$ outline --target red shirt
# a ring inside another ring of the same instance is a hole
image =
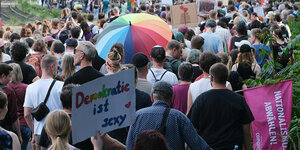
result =
[[[27,126],[27,124],[24,117],[24,109],[23,105],[24,103],[26,90],[28,85],[23,83],[11,83],[7,85],[7,86],[11,88],[15,91],[17,104],[17,110],[20,123],[20,126]]]
[[[202,74],[196,78],[194,82],[198,81],[199,80],[204,77],[204,74]]]
[[[17,104],[16,97],[12,89],[6,85],[7,86],[2,87],[2,89],[7,96],[8,100],[8,111],[4,119],[4,120],[1,121],[1,126],[5,129],[11,131],[13,131],[12,128],[13,123],[18,119],[17,108]],[[3,86],[2,84],[1,86]]]

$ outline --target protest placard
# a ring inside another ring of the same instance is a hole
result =
[[[162,0],[161,4],[164,5],[173,5],[173,0]]]
[[[223,0],[223,4],[224,6],[228,6],[228,1],[230,0]]]
[[[288,141],[288,137],[289,127],[291,119],[292,103],[292,89],[293,81],[291,78],[290,80],[282,81],[273,85],[265,85],[251,88],[244,90],[244,95],[247,102],[252,112],[255,119],[251,124],[253,140],[253,149],[258,150],[270,149],[274,150],[278,150],[287,149]]]
[[[259,15],[257,16],[261,16],[264,17],[264,11],[262,6],[258,7],[254,7],[253,10],[255,12]]]
[[[136,103],[135,98],[135,85],[134,70],[130,68],[129,70],[123,71],[117,74],[105,76],[86,83],[72,90],[72,133],[73,143],[77,143],[86,139],[92,136],[95,136],[97,131],[104,133],[120,128],[130,126],[134,122],[135,116],[135,107]]]
[[[194,3],[189,3],[191,4],[176,5],[172,6],[171,9],[171,20],[172,26],[173,28],[177,28],[182,25],[185,25],[189,27],[196,27],[198,23],[198,20],[196,8],[196,4]]]
[[[197,0],[196,2],[197,6],[197,10],[198,14],[203,15],[208,15],[210,10],[216,10],[217,8],[217,0]]]

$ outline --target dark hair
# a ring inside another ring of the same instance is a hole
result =
[[[132,150],[169,150],[168,145],[164,137],[160,132],[153,130],[147,130],[145,131],[144,131],[140,134],[139,134],[135,145]]]
[[[121,63],[124,59],[124,47],[122,43],[117,43],[113,44],[110,50],[111,51],[115,48],[121,56]]]
[[[253,12],[250,14],[256,17],[258,17],[258,14],[255,12]]]
[[[65,47],[63,43],[61,41],[57,40],[56,41],[52,43],[53,47],[53,52],[59,54],[61,54],[65,52]]]
[[[172,40],[168,42],[167,46],[166,46],[168,50],[172,50],[174,47],[177,51],[179,49],[181,45],[179,44],[181,43],[176,40]]]
[[[243,25],[237,25],[236,30],[239,35],[243,36],[247,36],[248,35],[247,32],[247,27],[244,21],[242,21],[242,20],[238,22],[238,24],[242,24],[240,23],[243,22]]]
[[[26,38],[25,41],[27,43],[28,47],[32,48],[31,47],[33,46],[34,42],[35,41],[31,38]]]
[[[94,17],[94,15],[92,14],[88,14],[87,19],[89,21],[93,21]]]
[[[187,40],[191,41],[192,37],[196,34],[195,33],[193,29],[189,29],[188,34]]]
[[[217,3],[218,7],[221,7],[223,5],[223,1],[218,1],[218,5]]]
[[[77,26],[73,27],[72,27],[70,31],[71,32],[71,36],[74,38],[79,38],[80,32],[81,32],[81,28]]]
[[[146,5],[142,4],[140,7],[140,8],[142,11],[146,11]]]
[[[280,13],[276,13],[274,17],[274,20],[278,22],[281,22],[282,20],[281,14]]]
[[[278,38],[281,38],[279,39],[284,40],[283,33],[281,29],[279,28],[277,29],[275,29],[274,34],[278,36]]]
[[[215,63],[217,64],[212,65],[210,69],[210,74],[213,78],[215,83],[222,84],[226,84],[227,78],[228,80],[228,70],[226,66],[222,63]]]
[[[252,21],[252,22],[250,26],[251,29],[258,28],[262,27],[261,26],[261,22],[257,20],[256,20]]]
[[[70,109],[72,108],[72,90],[74,87],[78,87],[78,85],[70,84],[67,85],[62,88],[62,90],[60,96],[60,98],[63,108]]]
[[[5,63],[0,63],[0,75],[1,77],[3,73],[6,77],[12,70],[13,72],[13,68],[12,67]]]
[[[201,68],[202,68],[204,72],[209,73],[209,70],[212,65],[218,62],[218,58],[215,54],[210,51],[206,51],[202,53],[200,57],[199,64]]]
[[[74,20],[77,19],[78,13],[74,11],[70,13],[72,14],[71,15]]]
[[[105,18],[105,14],[104,13],[100,13],[98,16],[98,18],[99,20]]]
[[[221,27],[226,29],[228,26],[229,25],[225,24],[227,23],[221,20],[219,20],[217,24],[217,25],[221,26]]]
[[[90,33],[91,31],[91,30],[89,26],[86,21],[81,21],[80,26],[83,31],[84,36],[85,35]]]
[[[235,63],[239,52],[240,51],[236,49],[232,49],[234,50],[231,50],[229,54],[231,58],[233,63]]]
[[[4,109],[4,108],[8,103],[7,95],[2,91],[0,91],[0,109]]]
[[[202,45],[203,47],[204,42],[204,38],[203,38],[200,36],[194,36],[191,40],[191,47],[195,49],[201,50]]]
[[[193,76],[194,72],[194,70],[192,64],[188,62],[184,62],[180,64],[178,69],[178,73],[180,77],[180,78],[182,81],[186,81],[188,82],[192,81]]]
[[[232,5],[228,7],[228,10],[233,11],[237,10],[236,9],[235,6]]]
[[[0,37],[2,38],[5,31],[1,26],[0,31]]]
[[[12,33],[10,37],[10,41],[11,43],[15,41],[16,40],[20,40],[21,38],[19,34],[17,33]]]
[[[25,58],[28,52],[28,47],[26,43],[18,41],[17,41],[13,43],[10,50],[11,52],[11,56],[14,61],[19,62],[23,61]]]

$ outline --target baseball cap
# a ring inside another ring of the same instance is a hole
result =
[[[249,45],[250,47],[251,45],[251,43],[247,40],[243,40],[239,42],[235,42],[235,44],[234,42],[235,46],[240,47],[245,44]]]
[[[164,48],[158,45],[156,46],[154,46],[151,51],[151,53],[150,53],[152,58],[153,58],[157,61],[164,61],[162,60],[166,57]]]
[[[177,32],[175,35],[175,38],[178,42],[180,40],[184,40],[184,36],[181,32]]]
[[[149,60],[147,56],[143,53],[139,52],[140,53],[137,53],[132,57],[131,62],[135,67],[140,68],[145,66],[148,65]]]
[[[77,47],[78,43],[78,41],[74,39],[70,39],[66,40],[66,46],[72,47],[76,48],[74,47]]]
[[[242,53],[247,52],[251,52],[251,47],[247,44],[243,44],[242,46],[241,44],[240,51]]]

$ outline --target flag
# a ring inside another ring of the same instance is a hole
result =
[[[251,123],[253,139],[253,149],[258,150],[279,150],[286,149],[288,144],[288,131],[291,119],[292,103],[292,88],[293,80],[292,79],[288,80],[279,82],[274,85],[265,85],[251,88],[244,90],[244,95],[247,102],[254,116],[255,120]]]
[[[135,1],[136,0],[127,0],[127,8],[130,13],[133,5],[134,7]]]

